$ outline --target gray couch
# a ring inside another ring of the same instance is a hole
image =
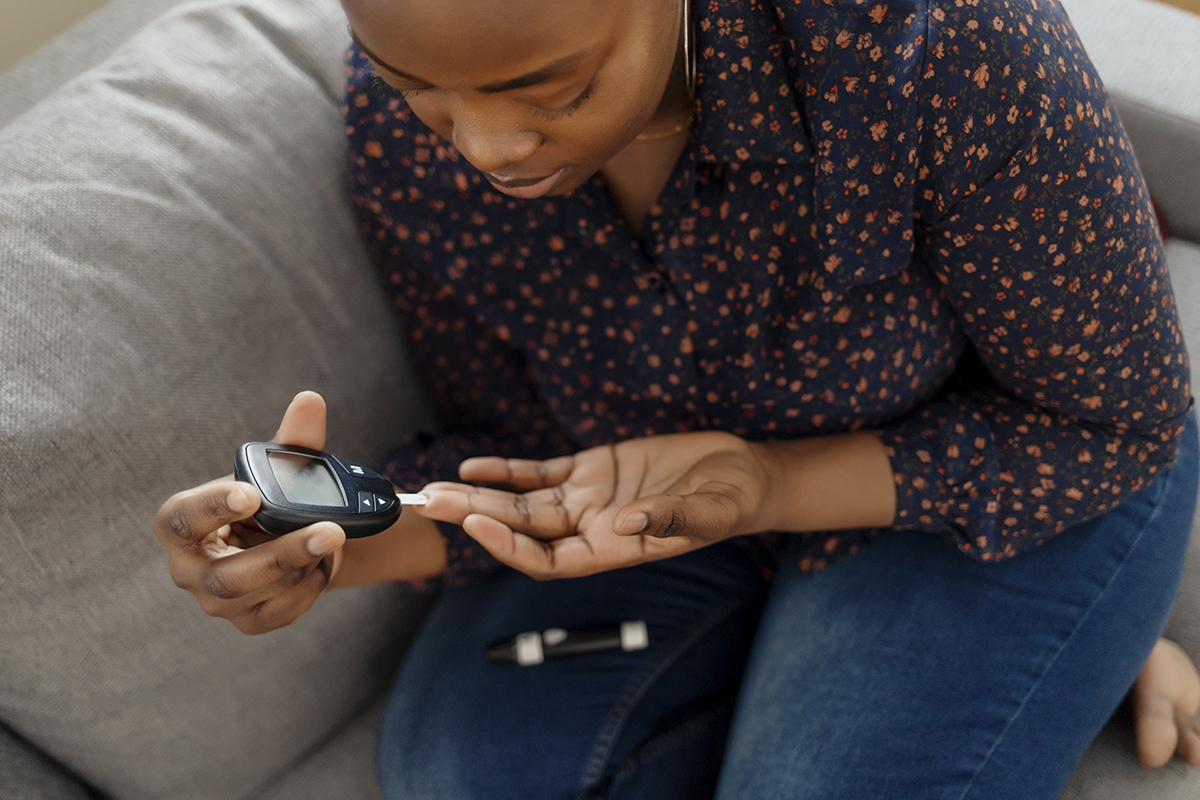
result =
[[[340,114],[345,27],[335,0],[115,0],[95,16],[0,77],[0,702],[0,798],[324,798],[375,799],[372,752],[379,702],[429,601],[397,585],[335,592],[291,628],[252,638],[202,614],[191,596],[173,587],[149,520],[169,493],[230,471],[234,447],[242,440],[269,436],[292,394],[314,388],[330,401],[329,448],[368,463],[429,417],[345,203]],[[1116,100],[1148,177],[1176,233],[1168,257],[1193,353],[1200,348],[1200,19],[1142,0],[1068,0],[1068,8]],[[1118,716],[1087,755],[1065,797],[1185,799],[1200,797],[1200,772],[1177,764],[1153,773],[1137,767],[1129,724]],[[1200,661],[1200,554],[1195,553],[1169,632]]]

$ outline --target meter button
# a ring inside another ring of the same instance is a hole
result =
[[[389,497],[385,495],[375,495],[375,511],[381,511],[389,509],[397,500],[396,496],[394,494]]]
[[[357,510],[361,513],[372,513],[375,509],[375,497],[371,492],[363,491],[358,492],[358,503]]]
[[[373,471],[344,458],[336,456],[332,456],[346,472],[355,477],[369,479],[382,479],[379,475]]]

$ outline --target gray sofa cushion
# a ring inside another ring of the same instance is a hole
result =
[[[276,781],[254,796],[254,800],[294,800],[301,797],[325,798],[329,800],[342,800],[347,797],[356,800],[382,800],[382,795],[377,783],[375,765],[375,746],[378,728],[383,715],[385,696],[381,695],[378,701],[365,709],[341,729],[327,742],[310,754],[293,769],[279,775]]]
[[[26,742],[22,741],[6,728],[0,725],[0,787],[3,791],[4,800],[89,800],[89,794],[81,783]]]
[[[0,131],[0,309],[0,543],[0,719],[15,732],[105,792],[121,798],[235,798],[247,796],[317,747],[385,687],[425,602],[392,585],[331,594],[294,627],[253,638],[201,613],[193,597],[173,587],[149,520],[169,493],[231,471],[234,448],[241,440],[270,437],[291,395],[306,387],[323,392],[330,404],[329,448],[370,464],[426,416],[398,345],[399,337],[367,262],[344,194],[340,64],[344,25],[336,0],[229,0],[183,6],[150,25],[96,69],[91,70]]]
[[[35,105],[68,80],[105,59],[134,33],[172,7],[180,4],[181,0],[112,0],[0,75],[0,127]]]

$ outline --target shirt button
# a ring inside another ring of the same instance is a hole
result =
[[[663,277],[657,274],[651,274],[648,280],[648,285],[650,289],[658,293],[664,293],[668,291],[668,286]]]

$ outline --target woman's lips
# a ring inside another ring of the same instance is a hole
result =
[[[532,199],[544,196],[554,189],[565,175],[568,168],[564,167],[551,175],[541,179],[518,179],[508,180],[500,183],[498,178],[486,172],[485,176],[496,190],[507,195],[523,199]]]

